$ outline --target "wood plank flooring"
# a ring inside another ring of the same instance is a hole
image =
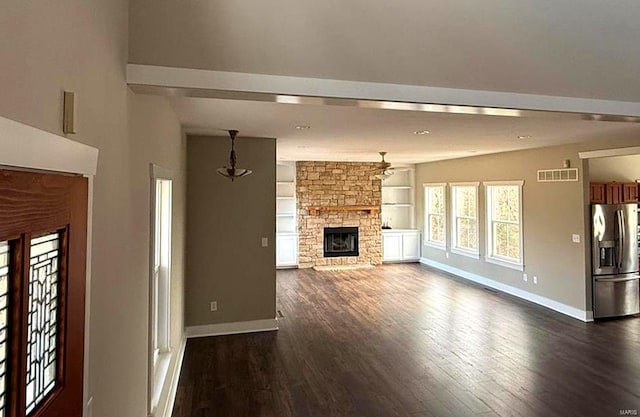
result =
[[[401,264],[354,271],[324,272],[303,269],[277,272],[277,303],[280,331],[215,337],[188,340],[172,417],[249,416],[300,417],[353,416],[489,417],[502,416],[597,417],[618,416],[626,410],[640,410],[640,319],[634,318],[593,323],[584,323],[526,302],[488,290],[417,264]]]

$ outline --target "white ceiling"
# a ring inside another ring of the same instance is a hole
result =
[[[602,122],[580,120],[578,116],[543,112],[531,117],[506,117],[373,109],[324,105],[309,105],[231,100],[173,97],[171,103],[187,133],[226,136],[225,130],[236,129],[240,131],[238,143],[243,136],[277,138],[277,152],[279,160],[308,160],[375,161],[379,159],[377,151],[388,151],[388,161],[395,163],[413,163],[455,158],[514,150],[549,146],[594,140],[605,140],[636,133],[640,139],[640,123]],[[429,135],[417,135],[412,132],[429,129]],[[310,125],[309,130],[298,130],[295,126]],[[532,136],[527,140],[517,139],[518,135]]]

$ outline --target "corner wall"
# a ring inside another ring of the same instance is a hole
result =
[[[230,145],[229,137],[189,136],[188,140],[186,298],[186,326],[200,326],[247,321],[274,319],[276,314],[275,297],[275,229],[276,225],[275,200],[276,139],[248,138],[240,136],[235,140],[239,166],[254,170],[251,175],[231,181],[216,173],[217,168],[228,164]],[[210,311],[210,301],[217,301],[217,312]],[[262,247],[261,241],[264,236],[268,239],[268,247]]]
[[[92,398],[92,417],[139,417],[147,415],[148,311],[149,265],[149,163],[153,162],[179,173],[175,185],[172,301],[172,340],[174,351],[172,366],[176,361],[179,342],[182,338],[182,263],[183,243],[185,151],[177,118],[165,98],[134,96],[127,88],[125,77],[128,30],[128,0],[89,2],[82,0],[63,0],[55,2],[26,2],[19,0],[4,0],[0,8],[0,91],[0,115],[61,136],[62,92],[67,89],[76,93],[76,110],[77,133],[67,138],[98,148],[100,153],[94,187],[90,312],[90,350],[86,399]],[[160,403],[168,398],[165,390]]]

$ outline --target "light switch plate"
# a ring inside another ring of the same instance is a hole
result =
[[[266,237],[262,237],[262,242],[261,240],[262,247],[268,247],[268,238]]]
[[[580,235],[578,234],[572,234],[572,242],[575,243],[580,243]]]

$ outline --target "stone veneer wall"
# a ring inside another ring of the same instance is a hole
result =
[[[299,237],[299,267],[304,268],[316,266],[363,264],[382,264],[381,219],[380,211],[369,213],[360,211],[342,212],[321,212],[316,215],[309,215],[308,206],[332,206],[371,205],[381,207],[381,181],[374,176],[378,173],[377,163],[324,162],[316,161],[298,161],[296,165],[297,220]],[[355,227],[359,227],[359,257],[343,257],[323,258],[323,227]]]

